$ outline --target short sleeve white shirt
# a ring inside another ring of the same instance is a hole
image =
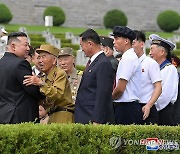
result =
[[[154,90],[154,83],[159,82],[157,81],[162,81],[160,70],[159,64],[153,59],[149,57],[147,57],[144,53],[139,59],[141,63],[142,73],[142,86],[141,99],[141,103],[145,103],[146,104],[150,99]]]
[[[141,90],[142,78],[141,66],[138,58],[132,47],[131,49],[127,50],[122,56],[122,58],[119,63],[116,75],[116,86],[118,83],[119,79],[124,79],[127,81],[128,81],[124,92],[123,93],[121,97],[113,101],[118,102],[131,102],[136,100],[140,101]]]
[[[174,65],[170,64],[171,65],[166,65],[162,70],[161,68],[162,85],[162,93],[158,99],[155,105],[156,105],[157,110],[159,111],[166,107],[170,102],[173,104],[174,104],[175,100],[176,102],[178,91],[178,85],[179,79],[176,67]]]

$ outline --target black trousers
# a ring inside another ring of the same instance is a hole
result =
[[[165,125],[174,126],[173,113],[173,104],[169,103],[166,107],[158,112],[159,116],[159,125]]]
[[[142,124],[147,124],[145,125],[154,124],[158,124],[159,122],[159,117],[158,112],[155,106],[156,105],[153,105],[150,110],[150,114],[149,114],[148,118],[147,118],[144,120],[142,120]],[[141,108],[147,104],[140,103]]]
[[[114,102],[115,119],[117,125],[118,124],[122,124],[126,125],[131,124],[141,124],[142,122],[143,115],[142,111],[141,106],[140,106],[138,101],[134,101],[132,102]]]

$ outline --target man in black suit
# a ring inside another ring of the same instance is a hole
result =
[[[87,66],[82,77],[77,96],[75,106],[75,122],[78,123],[86,124],[92,122],[90,123],[96,124],[113,123],[114,119],[113,107],[112,100],[113,76],[113,70],[110,62],[106,56],[105,55],[103,51],[101,51],[100,38],[98,34],[93,30],[92,29],[88,29],[80,35],[80,44],[86,56],[90,58],[90,64],[88,68]]]
[[[32,74],[32,70],[30,65],[28,61],[24,60],[27,55],[29,51],[29,45],[28,41],[27,36],[25,33],[21,32],[15,32],[10,34],[9,34],[8,38],[7,47],[8,50],[0,60],[0,123],[3,124],[11,124],[24,122],[35,121],[35,119],[39,117],[38,109],[38,100],[41,96],[40,91],[39,93],[39,88],[35,86],[27,86],[23,85],[24,76],[26,75],[30,75]]]
[[[104,52],[105,54],[109,59],[112,65],[112,67],[114,71],[114,75],[116,75],[116,73],[119,61],[115,58],[113,54],[114,52],[114,46],[113,42],[114,40],[112,38],[103,36],[100,36],[101,48]]]

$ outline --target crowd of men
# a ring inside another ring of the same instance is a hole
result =
[[[144,33],[140,31],[131,29],[125,26],[115,26],[111,37],[99,36],[97,32],[92,29],[88,29],[80,35],[80,45],[85,55],[89,60],[83,72],[76,69],[75,58],[72,48],[68,47],[59,49],[49,44],[43,44],[39,47],[33,48],[29,45],[28,36],[22,32],[13,32],[8,35],[7,46],[7,50],[4,55],[0,60],[0,124],[14,124],[24,122],[38,122],[47,124],[54,123],[76,123],[87,124],[91,123],[95,125],[100,124],[153,124],[174,126],[180,123],[179,113],[178,90],[179,76],[176,68],[172,63],[172,52],[175,46],[173,43],[155,34],[151,34],[149,37],[151,44],[149,56],[145,54],[144,48],[146,37]],[[120,53],[120,58],[118,61],[113,55],[114,50]]]

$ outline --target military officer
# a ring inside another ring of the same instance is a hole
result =
[[[45,75],[40,78],[34,75],[32,76],[29,75],[25,76],[25,79],[23,83],[27,86],[30,85],[36,85],[40,87],[40,92],[44,94],[46,98],[43,103],[44,108],[45,107],[49,114],[49,122],[47,123],[69,123],[73,122],[74,118],[73,114],[74,106],[72,102],[71,90],[67,76],[64,70],[60,69],[57,65],[57,57],[59,53],[59,49],[51,45],[47,44],[43,44],[36,51],[39,55],[38,56],[38,60],[40,69]]]
[[[66,48],[61,48],[59,54],[58,59],[58,63],[60,67],[61,68],[67,73],[69,82],[70,83],[71,91],[72,95],[73,103],[75,103],[75,101],[77,93],[83,72],[76,69],[75,66],[75,57],[74,57],[72,48],[68,47],[64,47]]]

